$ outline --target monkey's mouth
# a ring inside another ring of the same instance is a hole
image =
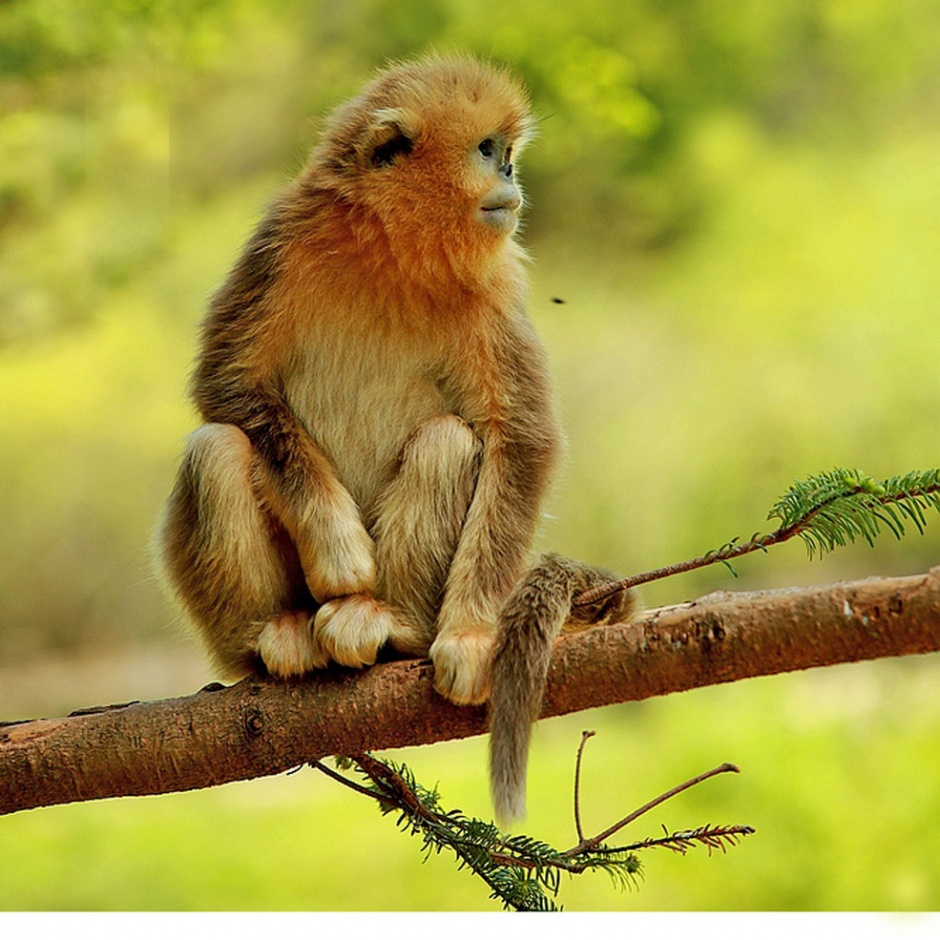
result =
[[[487,225],[501,232],[511,232],[517,224],[517,214],[518,202],[509,201],[503,204],[491,205],[484,205],[480,207],[481,218]]]

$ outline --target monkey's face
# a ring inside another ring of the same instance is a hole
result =
[[[320,165],[329,169],[335,185],[350,203],[366,207],[382,226],[396,255],[418,253],[426,269],[436,256],[446,255],[449,264],[479,265],[485,255],[503,247],[516,228],[523,197],[515,176],[513,161],[531,134],[533,124],[523,90],[502,71],[472,60],[434,59],[394,68],[384,73],[358,98],[339,111],[320,151]]]
[[[487,126],[467,115],[458,123],[451,114],[444,125],[427,120],[428,114],[409,115],[397,108],[393,120],[386,109],[367,146],[354,197],[380,214],[389,230],[407,228],[413,218],[425,230],[441,227],[434,237],[454,235],[459,231],[476,230],[477,236],[510,235],[515,229],[524,199],[514,173],[513,151],[519,142],[507,129],[498,127],[474,131],[474,125]]]
[[[365,203],[381,217],[387,231],[413,238],[421,231],[435,240],[480,241],[495,246],[514,232],[524,199],[514,174],[513,155],[521,146],[520,134],[504,114],[493,114],[492,103],[485,106],[459,99],[448,109],[416,111],[412,108],[382,109],[379,122],[367,136],[355,199]]]

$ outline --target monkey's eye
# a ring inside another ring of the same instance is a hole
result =
[[[495,154],[496,148],[496,142],[491,138],[485,138],[478,146],[478,150],[484,158],[489,159]]]
[[[507,164],[511,162],[512,148],[511,144],[506,147],[503,163]]]

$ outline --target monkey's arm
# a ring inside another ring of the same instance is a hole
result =
[[[527,321],[522,320],[503,336],[494,350],[494,370],[499,379],[483,385],[493,390],[492,398],[483,404],[488,416],[475,427],[484,445],[476,487],[449,574],[438,620],[438,634],[430,652],[435,665],[435,685],[442,694],[459,704],[484,702],[488,693],[488,667],[498,614],[508,594],[527,566],[530,547],[539,518],[541,502],[561,450],[561,436],[554,419],[545,356]]]
[[[250,403],[250,414],[244,428],[260,458],[258,478],[262,499],[285,527],[297,548],[307,584],[314,598],[320,603],[345,595],[374,592],[375,588],[375,544],[364,528],[358,507],[328,459],[280,396],[256,392]]]
[[[253,483],[261,504],[282,524],[296,546],[307,583],[314,598],[321,603],[337,596],[373,592],[375,585],[375,547],[362,522],[359,509],[330,462],[292,411],[274,376],[265,375],[261,367],[245,368],[246,354],[213,355],[212,343],[208,341],[193,380],[193,398],[206,421],[238,426],[247,435],[255,454]]]

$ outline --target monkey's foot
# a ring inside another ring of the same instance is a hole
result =
[[[314,636],[314,616],[308,612],[295,611],[284,613],[267,623],[262,630],[258,642],[258,652],[268,671],[272,675],[284,678],[301,675],[327,665],[328,657]]]
[[[430,648],[430,656],[434,664],[434,686],[437,691],[457,704],[481,704],[488,699],[490,688],[490,660],[496,632],[489,625],[481,624],[467,629],[441,632]]]
[[[387,641],[394,624],[392,612],[386,605],[371,596],[362,593],[332,599],[317,610],[314,624],[314,634],[317,642],[333,660],[343,665],[357,668],[375,663],[379,648]]]

